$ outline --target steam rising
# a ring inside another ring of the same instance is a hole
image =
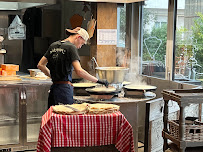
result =
[[[129,71],[125,77],[125,81],[130,82],[132,83],[130,84],[139,85],[146,85],[146,83],[142,78],[142,77],[139,73],[139,68],[140,58],[136,57],[138,58],[131,58],[130,55],[131,52],[129,50],[121,48],[118,48],[117,51],[117,62],[118,66],[126,67],[129,68]]]

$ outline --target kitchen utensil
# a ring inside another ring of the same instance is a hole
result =
[[[79,110],[75,108],[68,105],[64,105],[65,107],[69,108],[74,111],[79,112]]]
[[[70,23],[72,28],[73,29],[77,27],[81,27],[83,21],[83,17],[82,16],[78,14],[74,14],[70,19]]]
[[[112,97],[122,91],[118,89],[116,89],[113,87],[109,86],[109,89],[105,87],[90,88],[86,89],[85,90],[91,95],[89,96],[96,100],[107,99],[111,99]],[[109,90],[112,88],[114,88],[113,90]],[[100,91],[99,88],[102,88]]]
[[[95,19],[91,17],[91,19],[92,20],[88,21],[87,26],[87,31],[89,35],[89,38],[92,38],[93,36],[96,24],[96,20]]]
[[[95,62],[96,66],[99,67],[99,66],[95,58],[96,57],[92,57],[92,59],[91,60]]]
[[[35,77],[37,73],[37,72],[41,72],[41,70],[37,69],[28,69],[29,73],[30,71],[30,76],[33,77]]]
[[[124,90],[125,94],[124,96],[127,97],[137,98],[141,98],[145,97],[146,91],[151,91],[156,90],[157,87],[156,86],[144,85],[138,85],[130,84],[132,85],[128,85],[124,86]]]
[[[146,90],[144,91],[156,90],[157,87],[156,86],[146,85],[137,85],[132,84],[128,85],[125,85],[124,88],[126,88],[128,90]]]
[[[97,76],[98,74],[99,79],[105,79],[110,83],[122,83],[124,80],[125,76],[127,73],[129,69],[130,68],[120,67],[97,67],[95,68],[96,72]]]
[[[89,95],[85,89],[90,88],[92,88],[98,85],[95,83],[73,83],[74,91],[74,95],[80,96],[84,96]]]

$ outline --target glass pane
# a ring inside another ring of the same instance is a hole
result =
[[[125,4],[122,6],[117,7],[117,47],[123,47],[124,49],[125,45],[125,40],[126,30],[125,32],[126,26],[126,6]]]
[[[0,145],[17,144],[19,144],[19,90],[18,88],[14,88],[2,87],[0,89],[0,129]]]
[[[200,85],[203,80],[203,44],[202,46],[203,38],[203,10],[202,3],[203,5],[203,0],[179,0],[178,3],[177,17],[176,34],[176,42],[175,63],[175,67],[174,76],[175,80],[182,81],[188,83],[198,84]]]
[[[165,78],[165,60],[166,50],[167,30],[168,10],[168,0],[147,0],[149,1],[145,1],[145,4],[143,8],[143,40],[142,61],[142,74],[152,76],[163,78]]]
[[[26,86],[27,104],[27,142],[37,142],[41,123],[41,118],[47,110],[48,104],[48,92],[50,88],[50,85],[30,85]]]

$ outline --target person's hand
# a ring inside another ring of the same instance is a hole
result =
[[[104,86],[108,88],[109,82],[107,80],[98,80],[97,83],[104,85],[106,85]]]

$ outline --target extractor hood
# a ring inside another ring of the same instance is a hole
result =
[[[103,2],[116,3],[131,3],[144,1],[146,0],[70,0],[73,1],[81,1],[85,2],[83,1],[88,2]]]
[[[57,2],[54,0],[0,0],[0,10],[19,10],[28,8],[33,7],[38,7],[48,5],[54,4]]]

